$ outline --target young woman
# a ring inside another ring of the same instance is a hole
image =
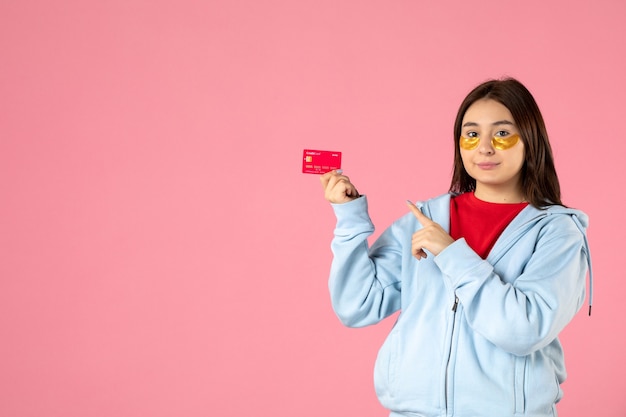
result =
[[[366,196],[361,196],[348,177],[336,170],[321,177],[326,199],[331,202],[338,221],[331,247],[334,255],[329,283],[333,308],[344,325],[355,327],[371,325],[400,310],[397,322],[380,350],[375,367],[375,389],[382,404],[391,411],[391,416],[456,416],[461,417],[556,416],[556,403],[563,397],[560,385],[566,377],[562,347],[557,337],[584,303],[586,275],[591,263],[586,237],[587,217],[583,212],[564,207],[560,200],[560,188],[543,119],[534,98],[522,84],[513,79],[487,81],[474,89],[461,104],[454,127],[455,154],[454,172],[449,193],[414,205],[407,201],[410,213],[393,223],[369,248],[367,239],[375,229],[368,215]]]

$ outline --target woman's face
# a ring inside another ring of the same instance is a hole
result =
[[[524,161],[524,145],[519,135],[519,131],[509,110],[503,104],[491,99],[482,99],[473,103],[467,110],[463,118],[461,136],[459,140],[460,152],[465,169],[470,176],[476,180],[476,197],[487,201],[502,202],[519,202],[524,200],[520,182],[521,171]]]

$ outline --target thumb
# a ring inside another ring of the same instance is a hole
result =
[[[422,211],[414,204],[409,200],[406,201],[408,207],[417,219],[419,223],[423,226],[428,225],[426,224],[432,223],[432,220],[422,213]]]
[[[320,180],[323,188],[326,189],[331,179],[335,176],[342,173],[342,171],[340,170],[332,170],[334,171],[329,171],[325,173],[320,176]]]

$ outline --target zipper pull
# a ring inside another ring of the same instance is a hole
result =
[[[453,312],[456,312],[457,310],[459,300],[458,296],[455,295],[455,299],[452,309]]]

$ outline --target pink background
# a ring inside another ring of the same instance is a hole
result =
[[[330,307],[327,284],[334,216],[323,197],[317,176],[300,174],[302,148],[342,150],[344,167],[362,193],[368,194],[378,233],[406,211],[404,200],[428,198],[447,191],[452,163],[451,130],[457,106],[471,88],[488,77],[516,76],[532,90],[547,120],[566,204],[585,210],[591,217],[590,237],[596,278],[595,309],[591,319],[582,310],[563,334],[569,375],[560,411],[563,416],[626,416],[624,309],[625,279],[622,210],[626,141],[623,134],[626,88],[626,2],[621,0],[565,1],[270,0],[84,1],[3,0],[0,11],[0,415],[16,417],[185,416],[386,416],[373,391],[372,372],[375,355],[393,320],[360,331],[341,327]]]

